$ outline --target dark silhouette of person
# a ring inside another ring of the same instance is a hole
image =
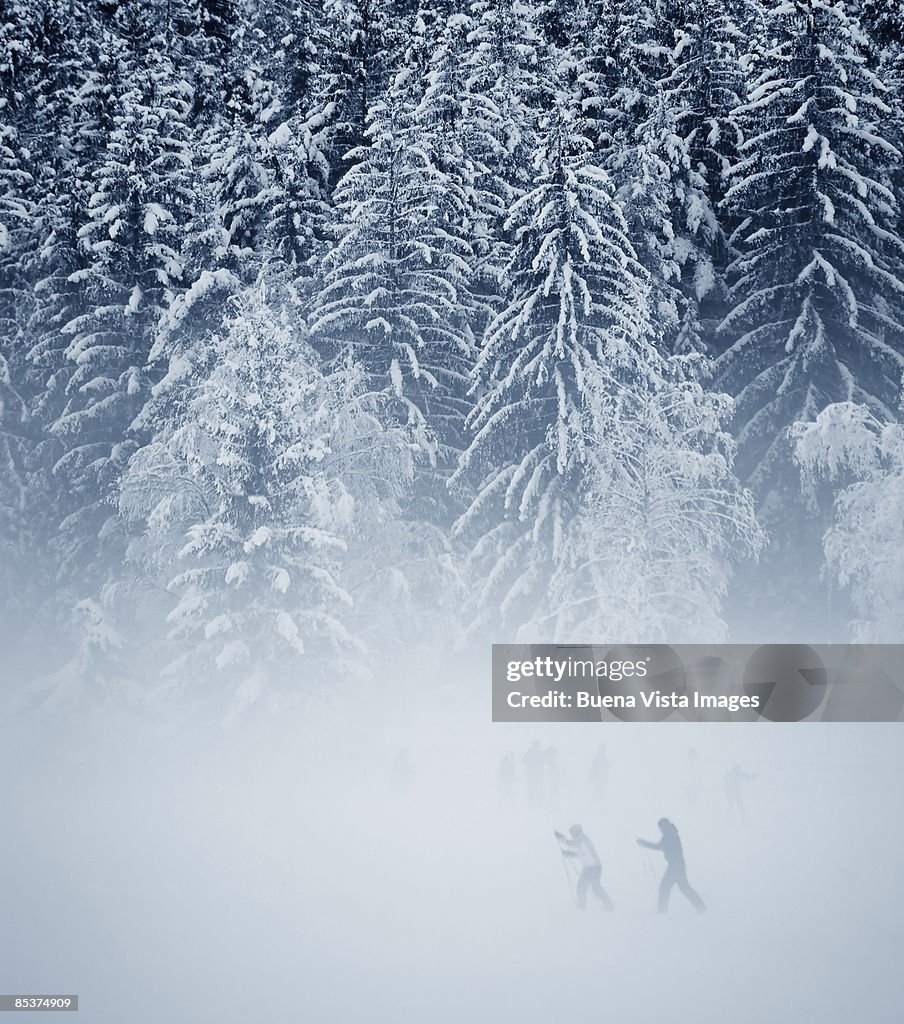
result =
[[[591,762],[589,775],[591,792],[591,799],[593,806],[599,807],[604,803],[609,777],[609,765],[605,745],[601,743]]]
[[[758,776],[744,772],[739,764],[734,764],[724,777],[724,781],[727,804],[727,817],[731,817],[736,813],[743,822],[745,819],[745,810],[743,796],[743,784],[755,780]]]
[[[515,772],[514,757],[512,753],[506,753],[499,764],[497,780],[498,804],[500,810],[514,809],[516,804],[515,797],[516,774]]]
[[[660,841],[656,843],[641,839],[637,840],[638,845],[644,848],[663,852],[667,863],[666,871],[660,883],[658,903],[658,913],[667,913],[671,890],[676,885],[698,912],[703,912],[706,908],[701,898],[688,882],[683,850],[679,834],[675,825],[666,818],[662,818],[657,822],[661,835]]]
[[[558,831],[554,833],[562,848],[562,853],[575,863],[579,872],[576,888],[576,900],[579,909],[586,909],[586,901],[588,888],[601,903],[606,911],[613,910],[612,901],[601,885],[601,863],[593,843],[583,830],[579,823],[570,827],[570,839]]]
[[[534,740],[523,758],[528,804],[535,808],[540,806],[542,799],[542,790],[544,771],[546,763],[546,758],[538,740]]]

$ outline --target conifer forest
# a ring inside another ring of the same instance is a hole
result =
[[[241,714],[365,679],[376,662],[430,664],[492,642],[900,641],[904,598],[904,2],[885,0],[0,0],[0,639],[4,660],[43,697],[139,699],[187,692]]]

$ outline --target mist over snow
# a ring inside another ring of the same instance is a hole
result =
[[[5,723],[2,748],[7,840],[0,854],[6,887],[2,987],[6,990],[79,992],[81,1015],[93,1024],[161,1021],[221,1024],[251,1020],[548,1022],[576,1014],[636,1022],[763,1021],[896,1022],[900,1017],[902,806],[904,757],[896,725],[507,725],[489,723],[486,696],[472,679],[438,693],[414,690],[389,706],[367,691],[335,706],[229,732],[187,715],[154,722],[115,712]],[[580,821],[598,849],[615,911],[576,911],[553,829],[565,829]],[[691,880],[710,909],[699,917],[676,891],[667,916],[654,912],[662,857],[635,846],[636,837],[654,838],[663,814],[678,824]],[[532,740],[559,748],[560,780],[554,806],[527,807],[522,757]],[[744,786],[745,822],[728,812],[723,776],[735,762],[757,778]],[[507,751],[516,755],[516,808],[500,807],[496,775]],[[603,801],[594,806],[588,769],[600,742],[604,742],[610,771]]]

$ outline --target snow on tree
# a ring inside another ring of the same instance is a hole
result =
[[[596,433],[585,440],[591,454],[580,510],[567,534],[550,586],[550,612],[541,626],[558,641],[572,642],[588,636],[633,643],[720,642],[727,638],[727,626],[720,613],[735,563],[758,555],[764,541],[750,493],[741,487],[732,470],[734,444],[725,428],[733,406],[728,396],[707,392],[700,382],[698,360],[672,359],[659,382],[639,377],[614,388],[604,374],[591,377],[590,400],[597,408],[587,422]]]
[[[392,97],[374,106],[368,130],[369,144],[351,153],[352,165],[336,189],[337,242],[326,255],[322,272],[323,287],[315,298],[310,321],[313,336],[327,353],[342,353],[348,348],[367,373],[370,388],[394,394],[401,419],[421,427],[423,449],[434,453],[437,445],[448,446],[464,417],[461,404],[466,392],[471,346],[467,301],[469,266],[467,241],[446,223],[450,192],[445,175],[433,165],[422,144],[415,117]]]
[[[879,419],[867,406],[850,401],[826,406],[813,421],[795,424],[793,432],[795,455],[805,475],[817,481],[824,480],[835,485],[834,520],[822,539],[827,570],[838,584],[849,592],[858,618],[851,623],[852,641],[866,643],[901,643],[904,594],[904,430],[900,423]]]
[[[708,423],[724,405],[669,355],[702,349],[718,356],[716,390],[733,394],[738,473],[754,490],[773,536],[757,574],[730,598],[761,594],[791,626],[793,589],[802,591],[795,628],[810,628],[804,610],[824,607],[814,567],[824,561],[811,515],[827,515],[847,479],[807,473],[803,501],[787,430],[835,402],[853,402],[884,424],[895,420],[904,353],[904,105],[901,0],[538,0],[402,0],[262,0],[254,5],[231,0],[6,0],[0,24],[0,535],[6,590],[39,630],[71,621],[88,624],[82,655],[111,624],[126,644],[140,642],[138,625],[124,625],[117,585],[145,571],[133,560],[123,569],[123,524],[110,500],[135,449],[188,423],[197,384],[215,374],[223,325],[245,290],[264,279],[300,339],[309,325],[334,413],[329,458],[358,511],[343,539],[343,587],[356,598],[344,622],[372,646],[391,634],[394,656],[419,633],[426,650],[463,603],[458,557],[472,540],[480,608],[521,626],[546,613],[544,587],[587,586],[588,574],[568,575],[580,546],[614,528],[592,460],[602,417],[620,410],[623,444],[652,444],[630,392],[661,408],[699,385]],[[714,573],[708,632],[718,631],[720,589],[734,562],[721,546],[722,574]],[[166,578],[149,569],[140,605],[167,599]],[[662,410],[660,430],[683,453],[683,428]],[[109,682],[117,672],[111,644],[96,669]],[[700,450],[724,452],[715,426]],[[691,475],[672,480],[692,499]],[[170,568],[186,541],[173,535]],[[675,533],[674,551],[697,541]],[[542,628],[569,630],[553,616]]]
[[[512,205],[529,187],[531,158],[536,145],[535,134],[536,118],[551,99],[550,87],[555,74],[546,47],[535,22],[536,10],[516,0],[478,0],[471,6],[473,26],[467,37],[469,50],[465,57],[467,103],[465,130],[468,149],[477,170],[476,181],[480,218],[493,241],[488,253],[485,274],[498,278],[507,259],[509,238],[504,225]]]
[[[499,257],[497,185],[491,167],[487,165],[480,110],[469,84],[473,19],[450,4],[433,12],[433,16],[411,48],[397,82],[402,92],[407,88],[412,94],[409,104],[419,143],[437,174],[438,202],[434,215],[437,225],[467,262],[467,271],[457,296],[471,336],[480,334],[490,320],[498,290],[497,272]]]
[[[273,258],[300,269],[312,257],[326,217],[325,193],[329,169],[322,151],[323,118],[311,112],[319,67],[313,40],[313,14],[306,3],[290,5],[274,2],[263,5],[254,24],[232,43],[225,65],[229,86],[226,101],[208,132],[205,149],[209,156],[202,173],[214,193],[215,217],[226,232],[228,262],[221,257],[218,264],[243,273],[245,281],[254,281],[264,260]],[[279,44],[275,51],[269,45],[275,38]]]
[[[726,143],[728,116],[736,100],[732,92],[740,76],[734,44],[735,25],[725,5],[702,0],[674,8],[645,4],[632,7],[607,3],[588,4],[577,49],[577,90],[598,161],[615,179],[638,257],[651,274],[655,314],[663,329],[663,343],[671,351],[696,351],[704,346],[706,333],[699,321],[700,306],[721,311],[723,295],[717,263],[722,259],[724,244],[714,207],[725,153],[732,150]]]
[[[28,529],[28,496],[27,457],[30,450],[28,430],[28,407],[16,385],[9,360],[0,350],[0,606],[11,620],[14,607],[21,605],[21,590],[28,573],[27,558],[35,550]]]
[[[594,409],[586,403],[589,377],[602,364],[617,378],[658,377],[660,360],[651,344],[655,332],[648,318],[648,276],[637,261],[608,175],[588,160],[589,141],[576,132],[574,116],[566,108],[554,111],[536,158],[534,188],[513,206],[506,227],[513,231],[517,242],[507,273],[507,303],[488,329],[474,376],[475,409],[469,421],[474,437],[462,459],[457,476],[473,475],[478,495],[457,525],[458,534],[475,538],[472,570],[480,581],[476,601],[479,611],[498,609],[504,622],[527,622],[546,588],[550,571],[562,554],[562,540],[575,511],[588,452],[586,438],[594,433],[585,422]]]
[[[61,508],[60,543],[69,571],[88,572],[90,560],[98,565],[96,545],[110,516],[107,500],[134,447],[128,431],[147,394],[145,367],[157,319],[180,285],[182,232],[191,199],[186,121],[191,99],[188,84],[176,73],[161,42],[135,5],[120,10],[122,36],[108,33],[105,44],[115,52],[119,78],[111,99],[111,132],[96,169],[95,190],[88,200],[85,223],[77,233],[86,264],[69,276],[82,290],[84,308],[60,328],[68,364],[65,405],[48,430],[63,442],[66,450],[52,469],[58,478]]]
[[[4,611],[3,640],[10,645],[25,622],[16,612],[24,612],[27,619],[36,591],[31,563],[37,548],[29,470],[34,448],[33,405],[28,375],[26,327],[32,302],[29,271],[36,242],[35,220],[35,164],[31,146],[35,103],[34,88],[39,63],[40,29],[34,13],[25,5],[12,3],[0,18],[0,610]]]
[[[345,625],[353,602],[340,577],[346,532],[354,515],[354,500],[338,474],[330,472],[331,440],[338,412],[336,398],[303,336],[287,316],[271,307],[260,289],[235,299],[235,309],[222,330],[209,337],[210,357],[193,380],[192,396],[181,413],[133,456],[119,491],[119,507],[135,534],[128,556],[164,583],[177,601],[167,616],[175,655],[166,671],[180,689],[194,680],[209,680],[213,690],[227,692],[234,708],[243,708],[321,683],[330,664],[348,663],[359,643]]]
[[[334,186],[349,168],[353,151],[366,144],[370,114],[375,105],[383,101],[400,63],[413,13],[407,4],[396,5],[395,10],[383,0],[324,0],[322,35],[324,42],[320,64],[322,75],[319,85],[319,95],[313,107],[324,125],[325,139],[324,148],[331,171],[329,185]]]
[[[760,494],[770,493],[770,507],[783,517],[790,466],[787,431],[793,421],[813,419],[831,401],[854,400],[887,411],[893,406],[904,361],[904,292],[899,200],[887,183],[886,168],[901,161],[901,153],[887,140],[883,124],[889,112],[884,85],[866,62],[860,26],[841,5],[823,0],[793,0],[768,4],[761,52],[756,62],[746,102],[736,114],[744,134],[740,161],[732,167],[725,205],[738,224],[731,241],[739,253],[729,269],[733,306],[720,327],[728,347],[717,363],[720,385],[736,396],[740,470]]]

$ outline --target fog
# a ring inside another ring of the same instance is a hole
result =
[[[382,701],[373,693],[224,728],[195,708],[137,714],[118,710],[15,712],[5,717],[2,753],[5,840],[0,849],[5,889],[0,992],[79,994],[80,1019],[90,1023],[308,1021],[547,1022],[575,1015],[620,1021],[899,1022],[904,928],[901,923],[904,756],[897,725],[650,724],[517,726],[491,723],[485,689],[476,683],[460,689],[413,690],[403,699]],[[699,917],[676,890],[668,916],[654,912],[663,856],[637,848],[636,837],[657,838],[656,820],[666,814],[681,830],[690,878],[710,908]],[[599,851],[613,913],[592,901],[583,914],[574,905],[573,883],[552,832],[580,821]],[[527,807],[522,757],[532,739],[558,747],[561,773],[556,806]],[[728,814],[722,777],[734,762],[758,777],[745,785],[746,820]],[[602,803],[593,808],[587,770],[599,743],[605,743],[611,773]],[[501,756],[515,753],[516,808],[500,807],[496,779]],[[398,766],[405,749],[410,778]]]

